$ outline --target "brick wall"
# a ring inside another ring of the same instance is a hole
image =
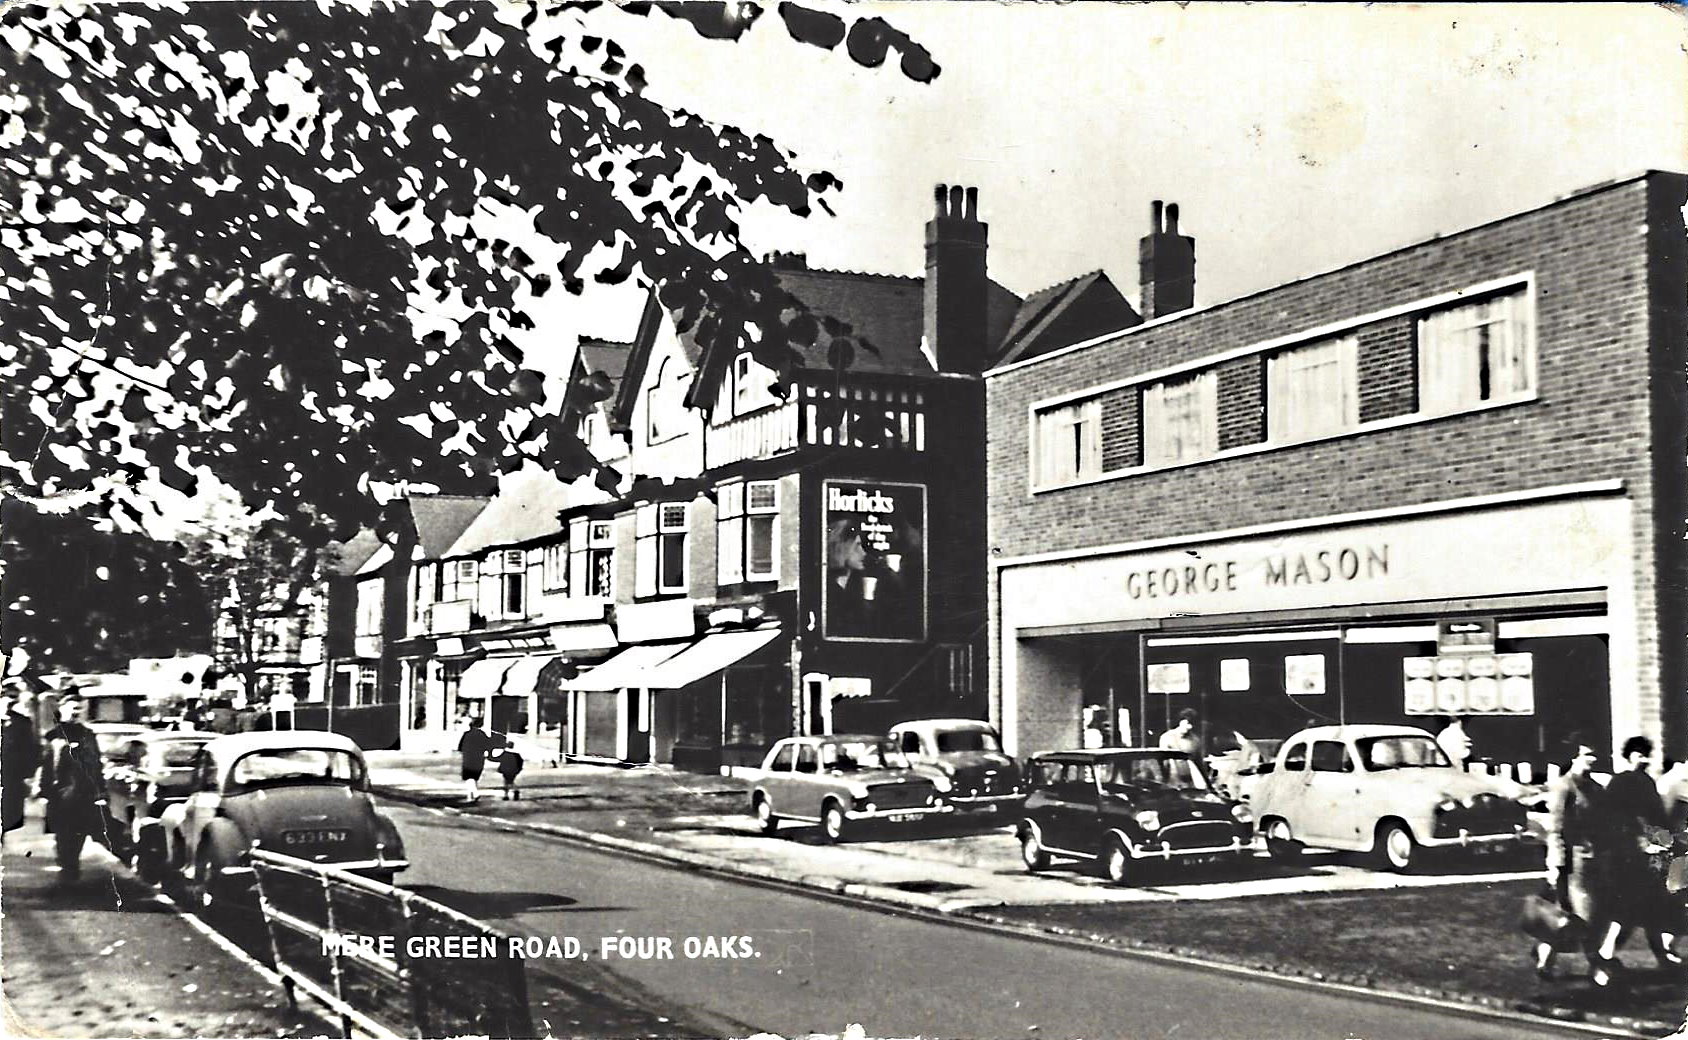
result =
[[[1101,403],[1101,424],[1102,464],[1104,471],[1137,466],[1142,463],[1141,399],[1140,390],[1134,386],[1111,391],[1103,395]]]
[[[1264,358],[1260,355],[1252,355],[1227,362],[1217,367],[1218,429],[1219,450],[1225,450],[1263,442],[1266,438],[1264,399]]]
[[[1359,416],[1361,422],[1368,422],[1410,414],[1417,408],[1417,368],[1415,322],[1412,317],[1400,317],[1364,326],[1357,331],[1358,348]]]

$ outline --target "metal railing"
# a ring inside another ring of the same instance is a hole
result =
[[[423,1038],[474,1035],[511,1039],[536,1036],[528,1000],[525,960],[518,944],[507,934],[420,895],[335,868],[255,848],[250,855],[257,879],[260,903],[275,962],[291,1002],[301,989],[337,1013],[345,1036],[355,1029],[374,1036],[406,1035]]]

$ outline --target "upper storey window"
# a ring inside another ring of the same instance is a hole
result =
[[[1359,422],[1357,366],[1358,341],[1354,336],[1304,345],[1273,356],[1268,360],[1267,405],[1268,438],[1275,442],[1299,441],[1353,429]]]
[[[655,444],[674,439],[683,433],[685,412],[684,399],[690,377],[673,358],[663,360],[652,384],[646,392],[647,443]]]
[[[1218,381],[1216,372],[1206,371],[1192,376],[1154,384],[1144,389],[1142,399],[1143,429],[1143,462],[1148,466],[1171,465],[1192,461],[1212,455],[1218,450]]]
[[[1419,413],[1432,415],[1528,397],[1534,391],[1535,343],[1528,298],[1520,291],[1426,314],[1418,320]]]
[[[1038,486],[1060,485],[1099,476],[1102,470],[1101,403],[1097,398],[1039,411],[1034,419],[1036,430],[1034,471]]]

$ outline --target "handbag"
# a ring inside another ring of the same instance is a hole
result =
[[[1585,924],[1582,919],[1561,904],[1552,891],[1544,886],[1542,890],[1525,896],[1518,921],[1520,930],[1539,941],[1553,944],[1557,948],[1572,945],[1580,940]]]

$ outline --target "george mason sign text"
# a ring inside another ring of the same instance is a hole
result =
[[[1389,569],[1389,547],[1387,543],[1357,547],[1342,547],[1268,556],[1244,570],[1237,560],[1195,560],[1182,564],[1129,571],[1124,578],[1127,594],[1134,600],[1199,595],[1203,593],[1237,592],[1242,581],[1258,582],[1264,588],[1286,588],[1387,577]]]

